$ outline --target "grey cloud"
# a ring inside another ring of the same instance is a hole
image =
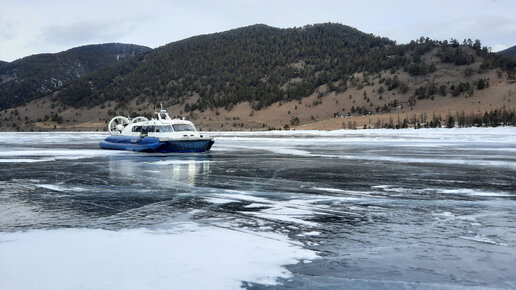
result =
[[[116,41],[131,33],[138,22],[131,20],[116,21],[85,21],[62,25],[54,25],[46,27],[40,35],[40,42],[49,43],[53,45],[74,45],[79,43],[110,42]]]
[[[480,39],[485,46],[503,45],[510,46],[516,44],[516,22],[513,15],[516,7],[516,0],[472,0],[450,1],[445,0],[425,1],[393,0],[349,1],[321,0],[317,1],[297,0],[274,1],[270,0],[250,1],[226,0],[222,2],[206,1],[172,1],[164,0],[130,1],[117,0],[109,1],[98,0],[80,1],[49,0],[39,1],[8,1],[0,12],[0,57],[20,57],[28,53],[55,52],[85,44],[109,42],[129,42],[155,47],[177,40],[196,35],[216,32],[257,23],[263,23],[280,27],[290,27],[329,21],[353,26],[365,32],[388,37],[403,44],[424,35],[434,39],[465,38]],[[12,28],[6,28],[9,22]]]
[[[455,38],[461,41],[468,38],[481,40],[483,45],[490,46],[497,44],[503,44],[510,46],[516,44],[516,24],[513,20],[503,16],[487,15],[473,15],[469,16],[462,16],[452,17],[445,19],[423,19],[422,21],[403,30],[385,30],[386,34],[402,42],[408,42],[421,36],[428,37],[439,40],[448,40],[451,38]]]
[[[8,41],[14,38],[16,35],[14,27],[10,22],[2,22],[4,23],[0,23],[0,38],[4,41]]]

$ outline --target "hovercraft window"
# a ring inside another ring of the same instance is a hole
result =
[[[135,126],[132,128],[132,132],[141,132],[142,130],[142,126]]]
[[[195,131],[195,129],[192,125],[186,124],[174,124],[176,125],[172,125],[174,130],[174,131],[178,132],[183,131]]]
[[[169,125],[166,125],[162,126],[154,126],[154,131],[150,131],[152,132],[161,133],[169,132],[172,132],[172,127]]]
[[[151,132],[155,132],[154,126],[141,126],[141,127],[140,131],[137,132],[141,132],[145,134]]]
[[[143,131],[148,133],[149,132],[156,133],[173,132],[172,127],[169,125],[165,125],[163,126],[136,126],[132,128],[132,131],[135,132],[141,132]]]
[[[171,125],[164,125],[163,128],[163,132],[173,132],[172,127]]]

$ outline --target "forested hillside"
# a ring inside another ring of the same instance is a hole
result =
[[[215,34],[195,37],[169,44],[139,58],[139,62],[124,63],[106,69],[88,78],[70,85],[59,93],[59,99],[69,105],[76,106],[96,104],[109,100],[126,101],[136,97],[160,101],[165,100],[172,104],[194,94],[200,94],[199,101],[193,107],[202,109],[217,107],[229,107],[243,101],[251,101],[256,109],[262,108],[276,101],[301,97],[311,94],[319,84],[340,80],[354,72],[363,70],[374,71],[384,67],[391,67],[404,59],[397,57],[386,59],[387,47],[394,47],[394,42],[387,39],[365,34],[353,28],[336,24],[324,24],[291,29],[279,29],[261,25],[257,25]],[[91,80],[94,90],[86,89]]]
[[[52,54],[41,54],[30,56],[8,63],[4,62],[0,62],[0,108],[10,107],[21,104],[49,93],[65,85],[71,81],[82,77],[94,71],[112,64],[116,62],[120,62],[136,54],[150,50],[150,48],[135,45],[112,43],[113,44],[90,45],[74,48],[60,53]]]
[[[145,115],[150,118],[160,102],[175,116],[184,116],[194,121],[203,129],[216,130],[228,130],[284,128],[311,128],[318,129],[359,128],[431,127],[452,123],[450,117],[460,125],[515,124],[514,94],[516,90],[516,61],[499,54],[492,53],[477,40],[465,39],[461,41],[454,39],[440,41],[422,37],[407,44],[399,45],[388,39],[364,33],[342,24],[317,24],[298,28],[280,29],[262,25],[255,25],[214,34],[193,37],[138,54],[95,71],[71,82],[43,97],[15,108],[0,111],[0,130],[73,130],[78,128],[103,130],[110,118],[116,115]]]
[[[73,107],[91,106],[101,104],[107,101],[126,102],[135,98],[140,102],[158,103],[162,101],[169,105],[184,103],[190,96],[198,95],[197,102],[184,105],[186,111],[203,110],[223,107],[228,109],[241,102],[250,102],[256,111],[276,102],[303,98],[315,92],[318,87],[327,84],[330,91],[343,92],[351,85],[355,85],[351,75],[361,72],[375,73],[385,70],[405,70],[413,76],[424,75],[436,71],[436,66],[425,62],[421,57],[424,53],[437,48],[441,62],[459,65],[467,65],[481,60],[481,70],[499,68],[505,71],[512,71],[516,66],[515,62],[491,53],[477,41],[465,40],[462,44],[455,40],[441,42],[423,38],[406,45],[396,45],[393,41],[361,32],[353,28],[338,24],[321,24],[289,29],[280,29],[262,25],[256,25],[215,34],[194,37],[164,46],[125,62],[114,65],[73,83],[58,92],[56,100]],[[392,78],[387,85],[389,90],[399,87],[403,90],[409,90],[406,84]],[[419,96],[429,93],[419,92]],[[458,90],[468,89],[463,87]]]
[[[516,60],[516,45],[509,48],[499,52],[497,53],[499,54]]]

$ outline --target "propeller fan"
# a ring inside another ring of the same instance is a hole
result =
[[[122,130],[130,123],[129,119],[123,116],[116,116],[109,122],[108,127],[109,132],[113,135],[117,135],[121,134]]]
[[[147,121],[149,120],[145,117],[143,116],[140,116],[136,117],[130,122],[135,123]]]

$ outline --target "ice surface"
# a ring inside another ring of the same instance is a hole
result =
[[[108,133],[90,132],[38,132],[33,132],[29,133],[23,132],[3,132],[0,141],[0,145],[4,144],[9,146],[20,144],[27,146],[51,144],[62,144],[62,146],[68,145],[85,144],[91,144],[98,145],[99,141],[105,138],[109,135]]]
[[[259,211],[242,212],[246,214],[258,217],[262,219],[273,220],[289,223],[300,224],[311,227],[317,226],[317,223],[307,220],[314,216],[314,209],[318,209],[311,204],[317,201],[315,200],[276,200],[244,194],[236,192],[218,194],[213,197],[207,197],[206,201],[216,204],[234,202],[243,202],[241,201],[254,202],[244,207],[249,208],[259,208]],[[323,212],[319,212],[319,214],[326,214]]]
[[[240,289],[242,281],[272,285],[277,284],[277,278],[288,278],[292,275],[282,265],[296,263],[300,260],[311,260],[317,257],[315,253],[290,243],[288,238],[283,235],[270,233],[253,233],[222,228],[206,227],[191,223],[173,225],[169,230],[136,229],[113,231],[98,229],[73,229],[43,230],[0,234],[0,288],[13,290],[18,289],[50,289],[54,290],[63,289]]]
[[[140,289],[199,288],[300,289],[437,289],[490,288],[515,289],[516,217],[516,128],[471,128],[467,129],[214,132],[215,144],[210,152],[199,154],[154,154],[100,150],[97,143],[107,136],[102,133],[2,133],[0,140],[0,289]]]
[[[202,161],[194,160],[161,160],[159,161],[154,162],[151,164],[160,165],[172,165],[176,164],[179,165],[184,164],[189,165],[193,163],[197,163],[200,164],[205,163],[209,163],[213,161],[201,160]]]
[[[480,235],[476,235],[472,237],[462,236],[460,237],[463,239],[483,243],[495,245],[506,246],[508,245],[504,243],[497,242],[484,236]]]
[[[77,191],[86,191],[87,189],[79,187],[75,187],[65,186],[54,184],[36,184],[37,187],[45,188],[50,190],[62,192]]]
[[[509,153],[516,149],[502,144],[516,144],[516,129],[512,126],[502,128],[472,128],[460,129],[384,130],[347,130],[325,131],[283,131],[261,132],[221,132],[213,133],[219,142],[228,143],[225,147],[258,151],[262,150],[280,154],[309,157],[328,158],[338,158],[350,160],[377,161],[382,161],[400,163],[426,163],[433,164],[482,166],[508,168],[516,169],[516,158],[512,153],[501,156],[506,160],[490,160],[492,155],[479,154],[471,155],[471,151],[483,152],[490,151]],[[299,147],[314,146],[319,146],[322,144],[339,147],[358,146],[382,145],[399,149],[405,147],[420,150],[428,149],[441,151],[446,150],[458,150],[463,153],[445,157],[432,155],[427,157],[400,154],[393,155],[377,154],[373,151],[366,151],[360,154],[350,150],[336,151],[304,150]],[[254,140],[252,144],[247,144],[245,141],[250,139]]]
[[[0,158],[0,163],[24,163],[43,162],[54,161],[57,159],[53,158],[31,158],[33,159],[27,158],[15,158],[17,159],[11,158],[2,158],[1,160]]]
[[[49,162],[59,160],[70,160],[92,158],[102,156],[114,156],[122,153],[119,151],[81,149],[57,149],[35,148],[26,148],[8,147],[0,152],[0,162],[5,163]],[[28,157],[35,157],[33,158],[26,158]]]
[[[507,197],[512,195],[507,192],[488,192],[480,190],[474,189],[443,189],[439,191],[446,194],[462,194],[474,196],[501,197]]]
[[[313,187],[312,189],[324,191],[336,193],[346,193],[346,191],[340,189],[330,188],[317,187]]]

